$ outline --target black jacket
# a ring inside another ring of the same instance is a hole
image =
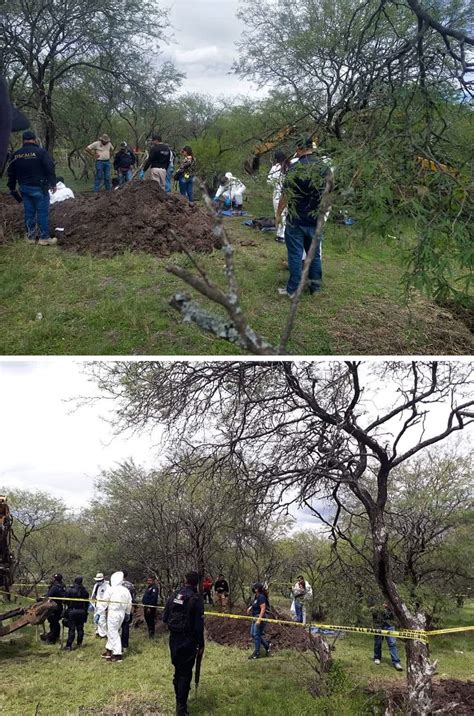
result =
[[[48,591],[46,596],[52,600],[56,597],[64,598],[66,595],[66,590],[64,584],[58,582],[54,582],[50,587]],[[62,599],[56,603],[57,607],[55,611],[56,615],[61,615],[63,610],[64,601]]]
[[[14,153],[7,170],[8,182],[8,187],[11,191],[15,190],[17,182],[20,185],[39,187],[46,191],[56,185],[55,166],[53,161],[47,151],[33,143],[26,143]]]
[[[218,579],[215,583],[214,587],[215,591],[215,592],[220,593],[228,594],[229,592],[229,586],[227,580],[223,579]]]
[[[171,155],[170,147],[162,142],[158,144],[153,144],[148,157],[142,170],[145,171],[149,168],[156,168],[167,169],[170,163]]]
[[[136,163],[136,158],[134,154],[129,150],[125,149],[121,149],[115,156],[113,165],[115,170],[118,171],[120,170],[127,171]]]
[[[185,635],[193,639],[198,646],[204,647],[204,603],[202,597],[190,586],[184,586],[173,594],[168,600],[166,604],[162,619],[164,623],[168,625],[169,631],[173,634],[178,634]]]
[[[142,600],[143,605],[148,606],[155,606],[158,604],[159,594],[159,588],[157,584],[153,584],[148,587],[144,593]]]
[[[71,599],[73,601],[65,602],[67,615],[72,615],[70,614],[78,615],[82,613],[85,621],[87,619],[89,603],[89,594],[83,585],[74,585],[66,590],[66,597]],[[79,599],[84,601],[74,601]]]

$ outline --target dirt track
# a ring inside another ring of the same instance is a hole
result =
[[[63,228],[65,232],[57,232],[58,244],[62,249],[81,254],[87,253],[105,257],[115,256],[128,250],[142,251],[160,256],[167,256],[174,252],[182,251],[180,241],[193,251],[210,252],[216,246],[212,218],[201,209],[177,194],[167,194],[153,181],[135,182],[120,189],[95,195],[77,195],[75,199],[53,204],[50,213],[50,227],[53,235],[56,227]],[[23,213],[21,205],[8,195],[1,195],[0,200],[0,241],[8,241],[24,234]]]

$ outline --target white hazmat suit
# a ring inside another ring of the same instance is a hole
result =
[[[106,649],[111,651],[113,655],[122,655],[122,648],[120,630],[125,617],[129,617],[132,610],[132,599],[129,590],[122,584],[124,576],[122,571],[112,574],[109,587],[104,596],[104,605],[107,610],[107,638]]]
[[[93,589],[91,596],[91,602],[94,609],[94,623],[96,626],[96,633],[102,638],[107,636],[106,627],[106,606],[103,602],[104,596],[110,586],[109,582],[104,579],[103,580],[95,583]],[[94,603],[95,598],[98,602]]]
[[[246,190],[246,186],[237,178],[232,175],[230,171],[225,174],[225,182],[219,186],[214,198],[217,199],[221,198],[227,199],[233,203],[238,207],[242,207],[244,194]]]
[[[67,199],[75,199],[73,191],[69,188],[62,182],[58,181],[56,184],[56,192],[50,191],[50,204],[61,202]]]

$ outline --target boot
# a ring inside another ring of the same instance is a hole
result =
[[[176,716],[189,716],[189,713],[187,709],[187,705],[183,705],[177,704],[176,709]]]

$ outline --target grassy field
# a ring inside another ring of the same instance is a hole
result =
[[[168,305],[171,296],[185,287],[181,281],[165,271],[171,261],[189,267],[190,261],[181,254],[164,260],[144,254],[128,254],[110,259],[73,255],[54,247],[42,248],[19,241],[0,247],[0,318],[2,322],[1,354],[58,355],[172,355],[235,354],[240,352],[236,347],[181,321],[180,316]],[[315,297],[305,295],[301,303],[289,349],[292,354],[318,355],[371,354],[466,354],[472,352],[472,337],[467,327],[450,313],[416,293],[406,304],[400,285],[401,272],[395,239],[386,242],[373,238],[362,238],[360,228],[330,224],[327,228],[324,250],[324,290]],[[288,300],[277,295],[277,287],[286,285],[285,246],[274,241],[272,233],[260,233],[242,226],[242,219],[227,219],[226,224],[236,249],[236,263],[243,305],[251,325],[272,343],[277,345],[288,311]],[[217,251],[199,258],[210,276],[223,279],[224,257]],[[264,213],[261,199],[249,201],[248,209],[258,215]]]
[[[2,688],[0,694],[0,709],[11,716],[70,716],[84,714],[120,714],[124,716],[167,715],[173,713],[174,697],[171,680],[172,676],[166,637],[162,636],[153,642],[148,641],[141,630],[132,630],[130,649],[122,664],[111,664],[99,658],[104,643],[94,638],[88,625],[85,646],[70,653],[36,640],[34,627],[22,631],[9,640],[0,641],[0,665],[2,676]],[[404,675],[392,669],[385,653],[382,666],[375,666],[371,660],[372,637],[360,635],[342,638],[337,642],[335,655],[341,666],[342,679],[331,696],[315,699],[310,694],[312,671],[307,655],[291,651],[277,653],[271,658],[249,663],[247,656],[251,652],[207,643],[198,695],[190,698],[190,712],[196,716],[219,714],[226,716],[256,716],[260,714],[291,716],[295,714],[322,716],[361,716],[380,713],[377,692],[382,692],[390,685],[403,683]],[[455,678],[463,680],[473,677],[474,657],[468,652],[472,637],[463,634],[433,639],[433,656],[438,659],[438,678]],[[449,620],[449,624],[472,624],[474,617],[473,603]]]

